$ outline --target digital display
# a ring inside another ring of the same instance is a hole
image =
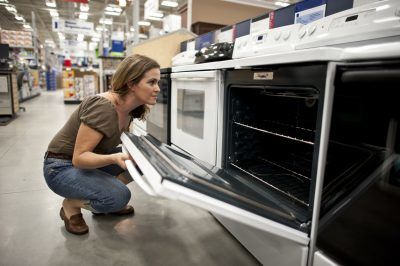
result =
[[[354,16],[347,17],[345,21],[346,22],[357,20],[358,16],[359,15],[352,15]]]
[[[295,10],[295,5],[291,5],[286,7],[275,10],[274,13],[273,21],[271,27],[272,28],[276,28],[289,25],[294,24]]]
[[[245,21],[237,23],[235,27],[235,38],[238,38],[249,34],[250,32],[250,27],[251,21],[250,19]]]

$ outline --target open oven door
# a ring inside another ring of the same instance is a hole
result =
[[[150,135],[139,136],[129,133],[123,133],[121,137],[123,146],[136,162],[136,167],[131,160],[126,161],[128,169],[137,184],[147,193],[154,196],[160,196],[185,202],[236,221],[293,241],[301,245],[308,245],[309,238],[307,233],[289,226],[297,221],[295,215],[276,200],[262,188],[239,176],[230,175],[225,171],[198,160],[159,141]]]

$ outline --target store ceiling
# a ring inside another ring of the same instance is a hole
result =
[[[57,10],[60,18],[69,19],[77,19],[79,16],[80,4],[63,0],[54,0],[56,3],[56,8],[46,6],[46,0],[0,0],[0,28],[8,30],[24,30],[23,21],[16,20],[16,15],[6,9],[7,4],[15,6],[18,15],[22,16],[26,24],[32,25],[32,13],[34,13],[36,25],[37,34],[41,43],[45,43],[45,40],[53,40],[55,44],[59,42],[59,37],[57,33],[52,31],[52,18],[49,11],[53,8]],[[118,5],[118,0],[89,0],[88,22],[93,22],[95,27],[99,25],[99,20],[102,18],[105,7],[110,4],[114,4]],[[122,8],[123,10],[120,16],[106,16],[113,18],[113,25],[126,25],[127,19],[129,25],[132,25],[132,11],[133,5],[132,0],[127,0],[127,6]],[[222,0],[243,4],[258,6],[265,5],[266,9],[271,7],[275,1],[271,0]],[[175,0],[179,4],[177,8],[160,6],[160,8],[165,14],[176,13],[180,7],[187,3],[187,0]],[[141,18],[143,17],[144,4],[145,0],[140,0]],[[295,0],[280,0],[289,3],[298,2]],[[161,22],[152,22],[156,26],[161,27]],[[76,39],[76,36],[68,36],[67,34],[66,39]],[[90,40],[87,36],[85,40]]]

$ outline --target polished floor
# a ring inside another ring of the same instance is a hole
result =
[[[70,235],[65,229],[58,215],[62,199],[47,188],[42,175],[42,159],[48,143],[56,132],[64,123],[77,105],[64,105],[62,91],[55,92],[43,92],[40,96],[21,103],[27,110],[18,114],[18,118],[6,126],[0,126],[0,266],[38,265],[42,266],[49,265],[181,265],[258,265],[257,261],[206,211],[175,201],[147,196],[133,182],[129,186],[133,195],[131,201],[137,213],[132,217],[94,217],[89,211],[84,211],[84,217],[90,228],[89,234],[82,236]]]

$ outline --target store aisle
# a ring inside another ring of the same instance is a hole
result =
[[[254,259],[209,213],[182,203],[168,200],[152,198],[144,194],[134,183],[129,185],[133,195],[131,202],[135,208],[136,214],[132,217],[96,217],[84,210],[84,217],[90,228],[89,234],[82,236],[72,235],[66,232],[58,214],[62,199],[47,188],[42,175],[42,159],[48,143],[76,107],[76,105],[64,105],[62,91],[43,92],[41,96],[22,103],[27,112],[20,112],[18,118],[6,126],[0,127],[0,266],[21,265],[152,265],[258,265]]]

